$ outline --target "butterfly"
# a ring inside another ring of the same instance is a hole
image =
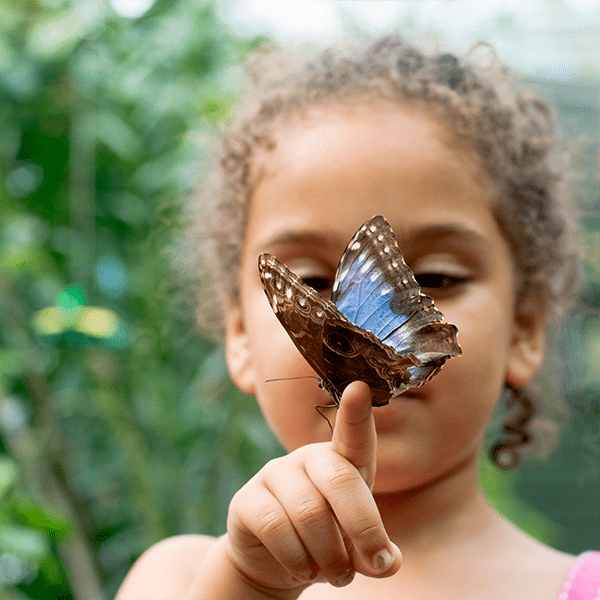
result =
[[[319,377],[319,385],[327,391],[338,406],[345,387],[355,380],[365,381],[371,389],[373,406],[381,406],[410,388],[420,387],[438,373],[447,359],[459,355],[461,350],[456,338],[458,330],[453,324],[445,322],[442,314],[435,306],[432,298],[422,293],[413,273],[405,262],[391,227],[383,216],[375,216],[363,224],[350,241],[339,262],[334,279],[331,300],[326,299],[269,253],[259,255],[259,271],[263,287],[272,309],[298,349]]]

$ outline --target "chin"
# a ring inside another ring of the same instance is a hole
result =
[[[426,477],[422,469],[416,469],[414,464],[410,467],[398,463],[392,467],[385,468],[385,465],[378,464],[373,490],[374,495],[381,494],[379,495],[401,493],[418,486],[423,483]]]
[[[439,457],[427,450],[426,444],[419,444],[414,440],[402,439],[402,436],[381,436],[378,442],[377,468],[373,493],[380,494],[401,493],[421,486],[429,481],[438,471],[440,467]]]
[[[387,480],[381,480],[376,478],[372,492],[375,497],[380,496],[387,496],[397,494],[401,494],[408,491],[414,487],[416,487],[406,482],[393,481]]]

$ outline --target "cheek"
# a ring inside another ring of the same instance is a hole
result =
[[[330,439],[330,430],[326,422],[315,409],[315,405],[326,405],[333,404],[330,396],[318,387],[318,380],[313,371],[296,348],[291,339],[271,309],[262,290],[246,298],[245,310],[252,310],[253,319],[246,319],[256,384],[256,397],[262,412],[274,433],[285,448],[289,451],[306,444]]]
[[[256,384],[259,388],[267,379],[281,379],[302,376],[312,373],[287,333],[273,312],[261,288],[245,301],[246,324],[254,368],[257,374]]]
[[[472,295],[467,303],[461,306],[461,310],[456,312],[455,322],[459,330],[458,338],[463,350],[462,355],[447,362],[439,376],[441,384],[445,385],[454,399],[444,408],[449,424],[458,431],[464,430],[467,421],[471,421],[473,427],[483,430],[500,397],[504,385],[506,368],[509,353],[512,328],[512,304],[508,294],[503,293],[497,294],[485,289],[478,293]],[[453,310],[448,310],[448,320],[452,320]]]

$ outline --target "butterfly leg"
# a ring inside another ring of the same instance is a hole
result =
[[[322,413],[320,409],[323,408],[338,408],[338,404],[332,404],[330,405],[315,405],[315,408],[318,413],[325,419],[329,426],[331,432],[333,435],[333,428],[329,419]]]
[[[328,418],[322,413],[320,409],[331,408],[338,408],[340,403],[341,398],[338,395],[336,389],[332,389],[328,392],[332,395],[333,400],[333,404],[323,405],[315,405],[315,409],[327,422],[329,426],[331,432],[333,435],[333,428]],[[325,387],[321,381],[319,383],[319,387]]]

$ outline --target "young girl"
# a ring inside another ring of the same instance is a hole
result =
[[[527,388],[543,360],[546,327],[562,311],[575,286],[577,256],[564,179],[555,160],[551,111],[537,98],[512,94],[500,69],[481,69],[467,59],[445,54],[426,55],[392,35],[351,53],[325,52],[299,70],[276,53],[254,63],[256,84],[224,138],[223,152],[204,194],[215,201],[206,211],[204,256],[223,309],[228,366],[233,380],[245,393],[255,395],[269,424],[290,454],[268,463],[231,501],[226,535],[218,539],[192,535],[166,540],[144,554],[123,583],[118,600],[259,598],[498,599],[598,598],[600,586],[600,552],[573,557],[538,543],[491,509],[478,486],[478,462],[487,422],[504,392],[519,414],[504,427],[510,435],[494,449],[495,462],[506,468],[516,464],[534,408]],[[407,261],[425,293],[432,296],[448,322],[456,324],[463,355],[448,361],[436,378],[374,409],[368,385],[357,381],[346,387],[338,410],[328,413],[334,432],[314,407],[332,402],[309,375],[314,375],[269,306],[256,268],[259,254],[268,251],[327,297],[335,270],[345,246],[362,222],[379,213],[390,222]]]

